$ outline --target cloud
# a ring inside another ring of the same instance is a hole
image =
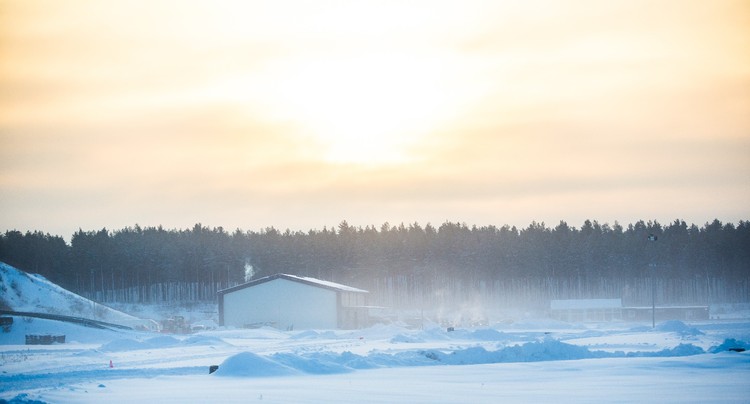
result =
[[[348,220],[353,223],[462,221],[525,224],[532,220],[649,218],[655,215],[740,218],[747,214],[750,134],[750,10],[744,2],[471,2],[168,2],[30,1],[7,3],[0,20],[0,219],[9,226],[73,228],[144,224],[189,226],[196,221],[230,227],[268,225],[301,229]],[[331,159],[331,151],[385,154],[380,159]],[[407,126],[409,112],[422,120]],[[376,143],[380,136],[393,136],[389,142]]]

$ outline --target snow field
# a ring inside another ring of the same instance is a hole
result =
[[[36,397],[49,402],[78,403],[106,402],[110,403],[151,402],[258,402],[285,403],[315,402],[338,403],[461,403],[534,402],[581,403],[621,402],[644,403],[738,403],[747,402],[748,360],[738,355],[721,354],[667,360],[660,358],[608,359],[481,365],[387,368],[365,370],[339,375],[282,376],[274,377],[213,377],[201,375],[122,378],[104,381],[88,381],[69,386],[50,389]]]
[[[155,334],[146,332],[98,330],[36,318],[31,321],[17,320],[11,333],[0,333],[0,399],[21,402],[73,403],[154,401],[175,402],[245,402],[259,400],[267,402],[553,402],[747,402],[750,397],[750,355],[746,352],[730,352],[730,348],[750,348],[750,322],[661,323],[655,330],[639,324],[570,324],[542,321],[519,324],[499,324],[492,327],[457,329],[453,332],[434,326],[419,331],[396,325],[381,325],[357,331],[309,330],[285,332],[269,328],[250,330],[229,329],[208,331],[188,336]],[[28,346],[17,344],[24,332],[65,331],[68,343],[48,346]],[[208,375],[210,365],[221,365],[216,373]]]

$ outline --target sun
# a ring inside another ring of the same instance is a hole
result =
[[[376,165],[406,163],[416,159],[420,144],[429,133],[439,127],[451,113],[450,99],[440,62],[432,58],[421,58],[410,55],[381,54],[344,58],[310,60],[289,65],[280,72],[272,93],[285,120],[293,122],[300,129],[300,135],[322,149],[322,160],[332,163],[353,163],[367,165]]]

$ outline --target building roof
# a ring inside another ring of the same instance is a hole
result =
[[[285,279],[291,281],[331,290],[342,292],[369,293],[368,291],[329,281],[326,281],[314,278],[285,274],[275,274],[229,288],[217,291],[220,294],[225,294],[257,285],[278,279]]]
[[[568,300],[551,300],[550,307],[553,310],[571,310],[594,309],[607,309],[620,308],[622,307],[622,303],[621,299],[570,299]]]

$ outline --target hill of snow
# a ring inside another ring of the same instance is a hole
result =
[[[26,273],[11,266],[0,262],[0,307],[6,310],[60,315],[78,317],[134,327],[144,324],[144,320],[113,309],[85,298],[67,290],[49,281],[41,275]]]

